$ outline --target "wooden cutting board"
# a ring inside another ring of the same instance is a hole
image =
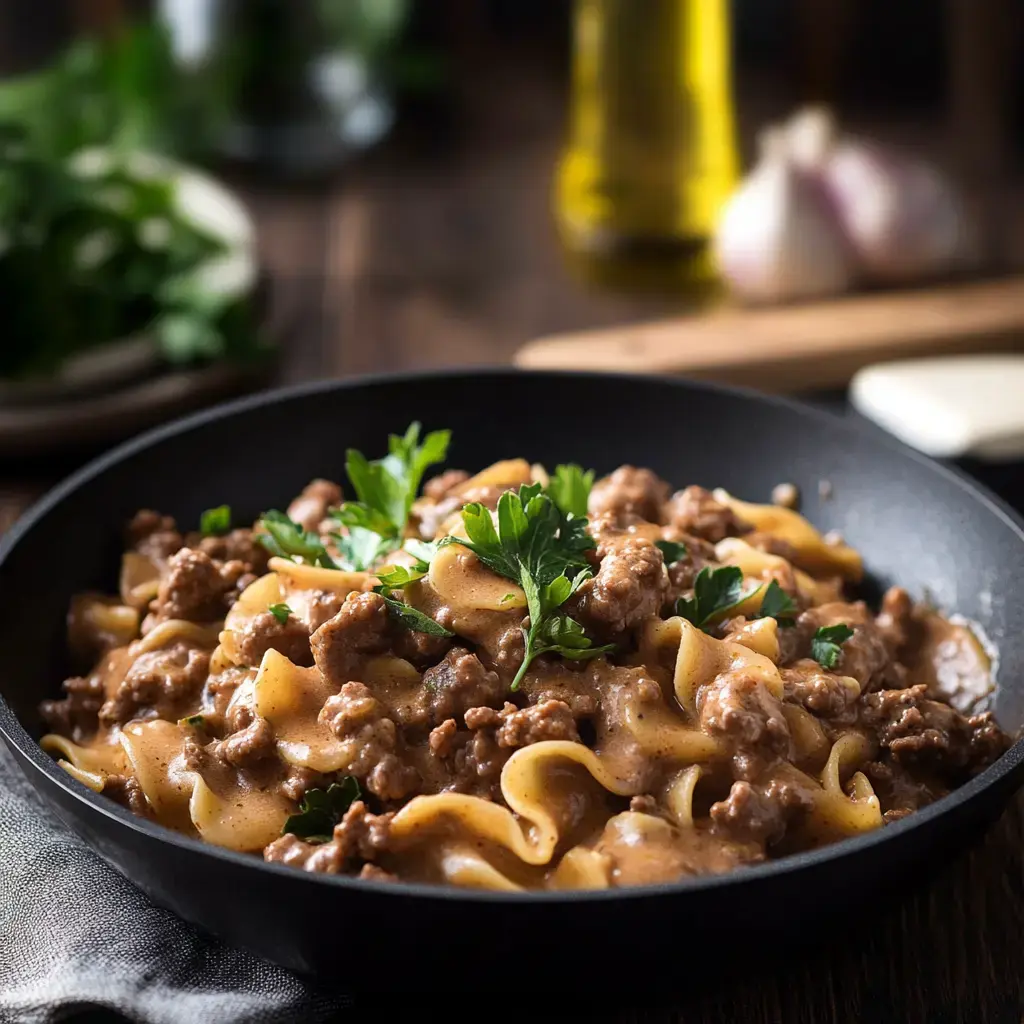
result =
[[[514,363],[525,368],[574,369],[644,373],[677,373],[692,377],[745,385],[777,393],[843,386],[860,367],[889,359],[949,353],[996,351],[1024,351],[1024,276],[977,283],[949,285],[921,290],[867,294],[824,302],[754,309],[729,308],[690,317],[613,327],[537,339],[520,348]]]

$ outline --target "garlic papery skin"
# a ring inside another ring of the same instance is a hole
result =
[[[805,173],[789,158],[781,132],[766,132],[762,140],[762,159],[722,210],[714,241],[714,255],[722,276],[737,296],[749,302],[762,303],[815,298],[843,293],[853,285],[855,277],[851,251],[829,197],[812,175]]]
[[[829,113],[820,108],[810,108],[792,119],[787,128],[789,154],[803,170],[817,175],[832,196],[865,279],[877,283],[901,284],[946,274],[967,264],[972,252],[972,232],[966,213],[952,185],[936,168],[893,149],[856,137],[839,135]]]

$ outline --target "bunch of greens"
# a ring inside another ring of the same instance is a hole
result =
[[[151,160],[143,168],[138,151],[173,151],[182,136],[169,110],[180,93],[171,80],[172,60],[157,28],[139,27],[108,41],[78,43],[50,69],[0,86],[0,292],[4,297],[4,344],[0,350],[0,376],[20,377],[50,374],[70,355],[150,329],[167,358],[177,362],[222,357],[249,358],[264,349],[252,323],[248,299],[216,293],[203,286],[201,268],[225,249],[221,240],[191,224],[178,210],[175,183]],[[193,119],[191,138],[202,135]]]

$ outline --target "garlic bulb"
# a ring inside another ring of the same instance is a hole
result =
[[[853,284],[854,274],[851,253],[830,199],[815,178],[796,165],[787,152],[784,133],[776,129],[762,135],[760,162],[724,207],[716,232],[714,251],[721,274],[738,296],[752,302],[771,302],[817,297],[843,292]]]
[[[934,167],[867,140],[839,135],[830,114],[819,107],[798,113],[786,127],[790,156],[803,170],[817,175],[832,196],[865,278],[880,283],[903,283],[952,271],[967,259],[971,245],[967,218],[953,187]]]

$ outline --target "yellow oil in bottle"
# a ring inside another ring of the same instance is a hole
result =
[[[557,173],[555,192],[556,218],[565,247],[587,277],[602,283],[676,288],[710,283],[715,279],[708,246],[720,208],[736,185],[738,174],[730,65],[731,32],[728,0],[575,0],[572,88],[568,143]]]

